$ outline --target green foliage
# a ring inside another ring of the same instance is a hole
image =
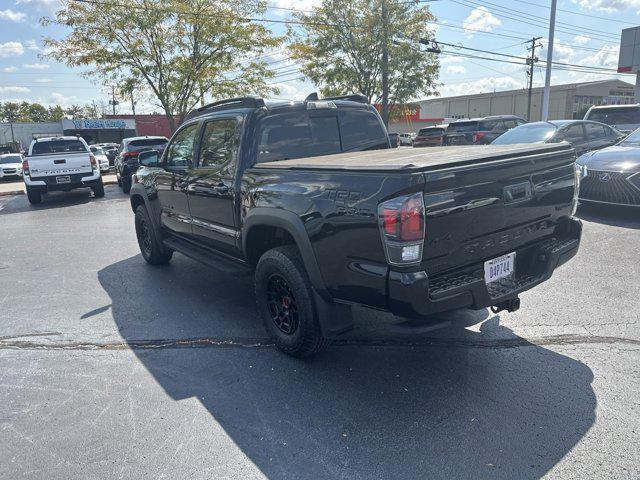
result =
[[[0,103],[0,121],[7,122],[53,122],[62,120],[64,118],[100,118],[104,117],[104,105],[101,110],[99,105],[89,104],[83,107],[75,105],[65,109],[58,105],[54,105],[46,107],[38,103],[31,103],[25,101],[21,102],[12,102]]]
[[[385,35],[382,12],[382,0],[323,0],[319,8],[311,14],[297,14],[297,19],[305,23],[295,35],[290,48],[292,57],[302,63],[302,73],[315,83],[321,86],[320,91],[324,96],[357,93],[365,95],[371,103],[380,103],[382,88],[381,64]],[[419,38],[432,38],[428,22],[435,20],[427,5],[416,0],[386,0],[388,16],[386,36],[389,54],[389,105],[399,106],[419,96],[434,95],[439,68],[437,57],[433,54],[421,52],[416,45]],[[400,115],[403,109],[391,107],[392,114]]]
[[[105,0],[88,3],[63,0],[61,9],[56,14],[55,19],[44,19],[43,24],[55,23],[66,28],[70,32],[62,39],[47,38],[44,43],[50,50],[49,57],[72,66],[92,66],[87,75],[95,77],[103,83],[115,85],[121,90],[127,91],[130,85],[144,84],[146,92],[164,111],[171,126],[174,127],[174,114],[183,117],[205,95],[213,99],[252,93],[259,94],[278,93],[267,82],[274,74],[258,56],[281,44],[283,38],[275,37],[263,24],[245,21],[242,17],[258,16],[265,11],[266,3],[262,0]]]

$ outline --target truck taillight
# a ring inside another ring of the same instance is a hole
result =
[[[425,209],[422,192],[409,195],[401,196],[381,203],[378,208],[379,222],[387,259],[390,264],[399,265],[406,265],[418,263],[422,260],[423,243],[425,235]]]
[[[96,170],[97,168],[97,161],[94,155],[90,154],[89,156],[91,165],[93,170]]]
[[[29,165],[28,160],[23,160],[22,165],[22,170],[24,175],[29,175]]]

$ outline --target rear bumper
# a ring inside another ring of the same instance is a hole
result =
[[[563,234],[527,245],[516,250],[516,278],[495,282],[489,288],[484,281],[483,261],[456,271],[430,278],[425,271],[411,272],[390,271],[388,279],[388,302],[389,310],[396,315],[409,318],[420,318],[440,312],[464,308],[480,309],[492,306],[516,298],[521,293],[549,279],[555,269],[569,260],[578,252],[582,227],[580,220],[570,219]]]
[[[96,185],[101,179],[101,174],[99,170],[96,170],[91,173],[73,174],[69,176],[71,181],[68,183],[64,183],[58,184],[56,180],[57,176],[45,177],[37,177],[34,179],[27,175],[23,176],[26,186],[39,188],[43,191],[51,191],[62,190],[66,191],[78,188],[89,187]]]

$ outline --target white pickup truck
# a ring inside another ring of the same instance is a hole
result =
[[[28,154],[23,163],[23,177],[26,187],[28,199],[31,204],[41,203],[42,194],[55,190],[68,191],[78,188],[88,187],[92,189],[95,197],[104,197],[104,188],[99,165],[86,142],[82,138],[73,136],[60,136],[34,139],[29,148]]]

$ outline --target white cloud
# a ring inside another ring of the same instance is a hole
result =
[[[629,9],[636,9],[640,8],[640,0],[572,0],[572,3],[580,5],[583,8],[589,10],[597,10],[611,13],[618,12],[622,12]]]
[[[78,102],[77,96],[66,96],[58,92],[52,92],[49,98],[49,103],[62,106],[64,108],[68,107]]]
[[[0,43],[0,58],[3,58],[24,55],[24,48],[22,43],[14,41],[10,41],[5,43]]]
[[[583,35],[578,35],[573,38],[574,43],[582,45],[587,44],[591,39],[590,37]]]
[[[463,26],[468,35],[467,35],[470,39],[475,31],[489,32],[501,24],[501,21],[493,15],[491,13],[486,7],[483,6],[475,8],[463,22]]]
[[[47,69],[49,68],[49,64],[38,63],[35,63],[31,64],[23,64],[22,66],[25,68],[29,69],[42,70]]]
[[[302,100],[315,90],[314,88],[307,83],[303,82],[287,82],[285,83],[273,83],[273,85],[279,89],[279,94],[274,97],[280,99],[293,100]]]
[[[10,9],[0,10],[0,19],[7,20],[18,23],[24,21],[27,16],[25,13],[14,11]]]
[[[25,42],[25,46],[28,50],[39,51],[41,50],[39,46],[38,45],[36,40],[28,40],[26,41]]]
[[[440,65],[445,65],[453,63],[460,63],[464,61],[464,57],[449,56],[445,56],[440,58]]]
[[[5,67],[1,69],[0,70],[1,71],[6,73],[10,73],[14,72],[18,70],[18,68],[14,66],[8,66],[10,67]]]
[[[483,93],[504,90],[524,88],[524,80],[519,81],[511,77],[487,77],[471,82],[467,82],[456,84],[447,85],[446,83],[439,89],[442,97],[462,95],[473,93]]]
[[[580,60],[579,63],[588,66],[612,68],[617,68],[618,64],[619,51],[620,47],[619,45],[604,45],[599,51]]]
[[[51,83],[52,81],[52,79],[48,78],[38,78],[40,79],[35,79],[34,82],[39,83]]]
[[[0,86],[0,93],[5,94],[3,93],[20,94],[25,93],[29,93],[30,91],[29,89],[25,87],[15,86],[5,86],[7,87]]]
[[[446,72],[455,74],[464,73],[466,72],[466,68],[464,66],[460,65],[448,65],[446,68]]]

